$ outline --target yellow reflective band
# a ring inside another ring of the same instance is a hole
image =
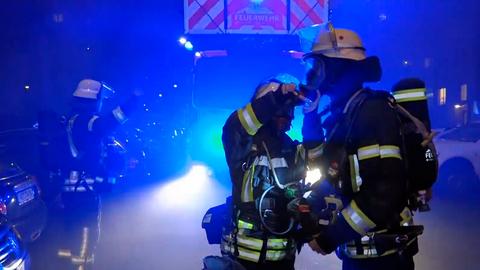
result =
[[[272,158],[271,160],[271,164],[275,170],[275,168],[288,168],[288,166],[287,162],[285,158]]]
[[[124,113],[120,107],[118,105],[112,112],[115,118],[120,124],[124,124],[127,120],[127,119]]]
[[[400,148],[398,146],[392,145],[384,145],[380,146],[380,157],[383,158],[395,158],[402,159],[400,152]]]
[[[237,238],[237,244],[243,247],[251,249],[260,251],[261,250],[263,245],[263,241],[259,239],[254,238],[241,235],[237,235],[236,240]]]
[[[262,156],[257,156],[253,162],[252,168],[254,166],[262,166],[269,167],[270,169],[270,164],[267,156],[261,155]]]
[[[285,258],[286,256],[286,252],[284,251],[271,250],[267,250],[266,255],[266,260],[271,261],[279,261]]]
[[[360,189],[361,184],[362,186],[362,178],[360,177],[359,170],[359,165],[357,155],[349,155],[350,170],[351,182],[353,192],[358,192]]]
[[[72,132],[75,121],[79,115],[77,114],[76,114],[69,119],[67,129],[66,127],[67,133],[67,137],[69,145],[71,155],[75,158],[77,158],[79,154],[79,152],[74,142],[73,141],[73,136]]]
[[[400,149],[398,146],[392,145],[383,145],[381,146],[377,144],[373,145],[371,145],[359,148],[357,154],[358,152],[358,160],[364,160],[372,158],[380,157],[381,158],[396,158],[401,159]]]
[[[287,247],[288,243],[288,239],[268,239],[267,244],[267,249],[284,249]]]
[[[248,103],[245,108],[237,110],[237,114],[241,124],[248,134],[252,136],[255,135],[258,130],[262,125],[258,119],[257,118],[253,110],[251,103]]]
[[[380,155],[380,146],[377,144],[373,145],[372,145],[361,147],[359,148],[357,153],[358,155],[358,160],[363,160],[371,158],[379,157]]]
[[[363,248],[363,254],[357,254],[357,248],[355,247],[347,247],[348,251],[348,253],[351,257],[360,258],[356,256],[364,256],[364,258],[373,257],[378,257],[377,251],[376,248]]]
[[[389,230],[386,229],[381,229],[383,230],[378,230],[371,233],[377,234],[384,233],[385,233]]]
[[[96,115],[95,115],[89,120],[88,125],[88,131],[91,131],[89,132],[93,131],[93,125],[95,121],[100,117]]]
[[[249,250],[244,248],[238,247],[238,258],[254,262],[258,262],[260,257],[260,252],[257,252]]]
[[[343,208],[343,204],[341,200],[341,199],[338,198],[331,195],[332,196],[325,196],[324,199],[327,205],[335,205],[335,207],[334,211],[337,211]]]
[[[308,158],[310,159],[314,159],[320,157],[323,153],[325,145],[324,143],[323,143],[318,146],[314,148],[308,150]]]
[[[361,259],[376,258],[385,256],[393,254],[399,251],[398,249],[392,249],[385,252],[379,255],[375,247],[369,248],[364,248],[363,250],[363,254],[357,254],[357,250],[356,247],[348,247],[347,250],[347,256],[350,258],[357,259]],[[408,246],[411,243],[407,243]]]
[[[369,230],[373,229],[376,225],[373,221],[368,218],[360,209],[354,200],[352,200],[349,206],[341,211],[343,216],[347,222],[355,231],[361,235],[365,235]]]
[[[242,202],[249,202],[254,201],[253,194],[253,185],[252,187],[253,182],[253,178],[255,170],[255,166],[251,166],[251,168],[246,172],[244,174],[242,185],[241,198]]]
[[[402,219],[400,223],[401,226],[404,226],[413,225],[413,220],[411,210],[407,207],[405,207],[400,214],[400,216]]]
[[[258,120],[251,104],[250,102],[246,107],[246,111],[249,117],[249,122],[250,120],[252,121],[255,128],[256,129],[255,132],[256,134],[256,130],[258,130],[262,125],[259,120]]]
[[[360,259],[380,257],[392,254],[399,251],[399,249],[393,249],[389,250],[379,255],[376,249],[375,244],[373,239],[374,235],[381,234],[388,232],[387,228],[373,232],[370,232],[366,235],[361,238],[361,245],[362,253],[357,254],[358,247],[356,241],[351,241],[345,244],[341,245],[340,249],[350,258]],[[407,246],[411,244],[414,241],[410,240],[407,244]]]
[[[270,168],[275,168],[273,169],[280,168],[288,168],[288,164],[285,158],[273,158],[269,161],[268,157],[266,156],[260,155],[262,156],[257,156],[253,162],[253,164],[252,167],[254,167],[253,165],[258,166],[264,166]],[[271,165],[270,163],[271,160]]]
[[[240,235],[249,235],[251,232],[249,230],[241,228],[238,228],[238,230],[237,234]]]
[[[357,247],[347,247],[347,255],[349,258],[360,259],[371,258],[375,258],[382,257],[394,254],[400,251],[400,249],[391,249],[386,251],[379,255],[374,244],[370,244],[367,246],[363,246],[363,254],[357,254]],[[418,238],[416,237],[407,242],[406,246],[409,246]]]
[[[426,89],[424,88],[415,88],[417,89],[412,89],[404,90],[393,92],[393,95],[395,99],[398,103],[414,101],[426,100],[427,99],[426,94]]]
[[[297,146],[295,158],[295,164],[297,164],[299,160],[300,159],[305,160],[306,153],[306,149],[305,148],[302,144],[301,144],[297,145]]]
[[[242,220],[238,220],[238,228],[241,229],[251,229],[249,230],[253,229],[253,224],[251,223],[246,222]]]

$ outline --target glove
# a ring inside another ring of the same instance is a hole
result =
[[[310,206],[305,198],[296,198],[287,205],[287,209],[289,213],[295,220],[295,221],[299,222],[302,227],[303,233],[310,235],[312,235],[318,232],[319,228],[316,221],[317,220],[310,210]]]
[[[294,84],[282,84],[274,91],[275,101],[280,105],[292,105],[296,101],[296,97],[298,94],[296,91],[296,85]]]
[[[314,101],[312,101],[308,98],[305,99],[309,101],[310,102],[305,102],[303,108],[303,113],[306,114],[310,113],[311,112],[315,112],[317,111],[321,95],[320,94],[320,90],[319,92],[317,89],[316,94]]]

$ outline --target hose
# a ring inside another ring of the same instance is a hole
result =
[[[260,219],[263,226],[271,233],[277,235],[284,235],[288,233],[292,230],[295,223],[295,220],[291,216],[289,224],[288,228],[284,231],[280,232],[274,231],[271,227],[267,225],[264,219],[262,208],[263,201],[265,197],[273,188],[277,187],[283,190],[289,186],[297,184],[298,183],[293,182],[285,185],[281,184],[278,178],[274,168],[270,154],[266,145],[264,141],[262,141],[262,144],[265,150],[273,176],[275,183],[276,184],[271,186],[265,190],[260,198],[259,205],[258,207]]]
[[[285,189],[286,187],[286,185],[281,184],[276,174],[275,169],[273,165],[272,160],[267,147],[264,141],[262,141],[263,146],[266,152],[267,157],[269,162],[270,167],[272,171],[274,180],[277,186],[281,189]]]
[[[260,219],[263,226],[271,233],[277,235],[284,235],[288,233],[292,230],[295,223],[295,221],[292,216],[291,218],[290,216],[290,222],[288,228],[284,231],[278,232],[274,230],[269,226],[266,223],[264,219],[262,205],[265,197],[272,189],[277,187],[273,185],[271,186],[265,190],[260,198],[259,205],[258,207]],[[284,186],[285,188],[292,185],[297,184],[295,183],[290,183]]]

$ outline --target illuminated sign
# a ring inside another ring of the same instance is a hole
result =
[[[284,34],[293,33],[300,29],[316,24],[321,24],[327,22],[328,18],[328,1],[324,0],[184,0],[185,29],[185,33],[196,34],[234,33],[245,34]]]

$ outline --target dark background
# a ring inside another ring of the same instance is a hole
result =
[[[251,35],[187,35],[194,45],[192,53],[179,46],[177,40],[184,33],[183,18],[183,1],[115,1],[5,0],[0,5],[0,92],[0,115],[4,116],[1,125],[6,127],[31,125],[35,120],[37,110],[54,109],[61,112],[68,109],[68,100],[78,81],[87,77],[107,82],[125,96],[135,88],[142,88],[148,93],[163,93],[168,99],[189,103],[192,89],[193,53],[198,50],[227,49],[231,55],[220,64],[209,64],[209,58],[198,63],[196,97],[207,106],[233,108],[249,97],[257,82],[290,65],[283,51],[300,49],[297,37],[291,35],[273,36]],[[363,38],[368,54],[381,56],[384,72],[383,81],[375,87],[389,90],[394,81],[406,76],[417,76],[425,79],[430,92],[434,94],[431,100],[434,126],[443,127],[456,125],[453,104],[459,102],[460,84],[468,84],[470,100],[478,99],[480,60],[478,49],[480,45],[479,22],[477,15],[479,4],[475,0],[455,1],[413,0],[391,1],[369,0],[331,0],[331,19],[336,27],[345,27],[355,29]],[[448,89],[447,106],[437,106],[437,92],[442,86]],[[239,103],[225,101],[226,92],[230,100],[239,100]],[[218,100],[210,100],[220,92]],[[173,89],[175,82],[180,87]]]

